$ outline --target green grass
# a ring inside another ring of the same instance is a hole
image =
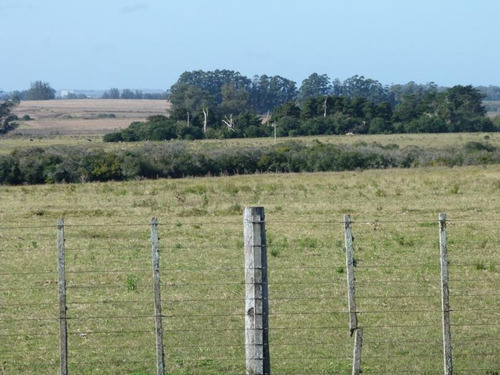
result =
[[[402,148],[408,146],[432,147],[438,149],[453,146],[462,147],[468,142],[487,142],[495,146],[500,146],[500,133],[449,133],[445,134],[400,134],[386,135],[322,136],[287,138],[278,138],[277,143],[287,140],[299,140],[310,143],[318,140],[324,143],[341,144],[352,144],[377,142],[385,146],[397,145]],[[127,149],[134,149],[144,144],[144,142],[126,143],[103,143],[101,137],[93,135],[87,136],[68,136],[26,137],[14,137],[0,138],[0,154],[7,154],[18,148],[56,146],[63,145],[99,147],[106,150]],[[266,146],[274,143],[273,138],[253,138],[249,139],[205,140],[187,142],[193,148],[208,149],[234,147],[257,146]]]
[[[353,344],[348,331],[342,216],[352,214],[355,240],[357,304],[360,325],[364,328],[363,373],[442,373],[439,281],[438,212],[448,213],[452,333],[455,370],[483,374],[498,372],[498,341],[500,209],[500,165],[482,167],[440,168],[246,176],[65,185],[0,187],[0,261],[2,265],[0,295],[0,374],[55,374],[58,370],[58,334],[56,218],[65,217],[70,372],[80,374],[156,374],[149,222],[152,217],[159,217],[160,252],[166,359],[168,374],[244,374],[244,309],[242,209],[247,205],[265,206],[269,247],[269,271],[271,364],[274,374],[349,374]]]

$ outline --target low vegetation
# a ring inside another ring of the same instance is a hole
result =
[[[487,142],[470,141],[463,146],[438,149],[410,146],[401,148],[396,144],[383,145],[379,143],[358,142],[351,145],[334,145],[316,140],[309,144],[303,142],[291,141],[265,147],[243,147],[208,149],[192,149],[188,143],[177,142],[157,143],[146,143],[134,149],[106,151],[100,148],[56,146],[46,148],[38,147],[15,150],[8,155],[0,155],[0,184],[30,184],[70,182],[82,182],[137,179],[176,178],[192,176],[212,176],[277,172],[309,172],[422,167],[444,165],[442,166],[486,165],[500,162],[500,148]]]
[[[442,360],[437,213],[447,211],[454,372],[490,375],[499,372],[497,342],[500,329],[497,323],[499,273],[500,165],[479,166],[439,167],[293,174],[270,174],[198,178],[16,186],[5,186],[0,189],[0,259],[2,266],[0,345],[0,372],[7,374],[53,374],[58,372],[58,334],[56,218],[65,218],[70,373],[85,375],[102,374],[156,375],[150,235],[150,217],[159,217],[160,255],[167,373],[173,375],[244,374],[244,308],[242,211],[245,206],[265,206],[268,232],[271,363],[274,374],[351,374],[352,341],[348,326],[342,216],[347,213],[352,215],[356,263],[356,294],[360,326],[364,327],[363,373],[385,374],[403,372],[423,374],[442,374]]]

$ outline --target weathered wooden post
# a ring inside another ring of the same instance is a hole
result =
[[[448,263],[447,250],[446,214],[445,213],[439,213],[439,232],[440,252],[441,274],[442,318],[443,340],[444,370],[444,375],[452,375],[453,372],[451,338],[450,315],[449,290]]]
[[[60,360],[60,375],[68,375],[68,350],[67,327],[67,321],[66,292],[65,267],[65,247],[64,226],[64,222],[62,218],[59,218],[57,224],[57,234],[58,256],[58,281],[59,303],[59,338]]]
[[[361,374],[361,361],[362,345],[363,333],[363,329],[359,327],[355,331],[354,339],[353,362],[352,371],[352,375],[357,375]]]
[[[345,247],[346,261],[347,275],[348,297],[349,326],[351,337],[357,328],[357,316],[355,298],[355,288],[354,265],[353,233],[352,232],[352,223],[350,215],[346,214],[344,217]]]
[[[348,301],[349,327],[350,335],[354,337],[354,347],[353,352],[352,375],[359,375],[361,372],[361,357],[363,332],[362,328],[358,327],[358,322],[355,298],[355,283],[354,268],[355,264],[354,257],[354,251],[353,244],[354,238],[352,230],[352,223],[350,215],[346,214],[344,217],[345,251],[346,257],[347,279]]]
[[[267,254],[264,207],[246,207],[244,211],[244,240],[245,262],[245,327],[246,375],[271,375],[269,344],[268,299]]]
[[[160,271],[158,247],[158,222],[157,218],[151,218],[151,232],[152,254],[153,278],[154,299],[155,319],[156,350],[157,358],[157,375],[165,375],[165,359],[163,341],[162,315],[161,306],[160,279]]]

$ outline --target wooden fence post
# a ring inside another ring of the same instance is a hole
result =
[[[264,207],[246,207],[244,211],[244,240],[245,262],[245,335],[246,369],[246,375],[271,375],[269,344],[268,299],[267,254]]]
[[[158,247],[158,222],[157,218],[151,218],[151,232],[152,254],[153,278],[154,299],[155,319],[156,348],[157,360],[157,375],[165,375],[165,359],[163,341],[162,315],[161,306],[160,279],[160,271]]]
[[[350,215],[346,214],[348,215],[344,215],[345,243],[346,264],[347,272],[348,296],[349,327],[350,332],[351,336],[352,336],[357,328],[357,316],[355,298],[355,288],[354,265],[353,233],[352,232],[352,223]]]
[[[439,213],[439,232],[440,252],[441,274],[442,315],[443,343],[444,367],[444,375],[453,375],[452,354],[451,339],[450,316],[449,289],[448,264],[447,249],[446,213]]]
[[[358,327],[355,331],[354,344],[353,358],[352,375],[357,375],[361,374],[361,357],[362,349],[363,329]]]
[[[66,294],[65,265],[65,247],[64,226],[64,222],[62,218],[59,218],[57,224],[58,263],[58,280],[59,302],[59,338],[60,360],[60,375],[68,375],[68,341],[67,337]]]

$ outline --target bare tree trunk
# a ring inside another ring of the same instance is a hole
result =
[[[325,97],[323,104],[323,108],[324,112],[323,115],[325,119],[327,115],[327,97]]]
[[[229,118],[226,114],[224,121],[223,119],[223,122],[229,129],[234,131],[234,124],[233,115],[232,112],[229,116]]]
[[[188,110],[187,115],[187,127],[191,126],[190,125],[190,113]]]
[[[207,124],[209,109],[207,108],[202,108],[203,113],[204,115],[203,132],[206,133],[207,129]]]

